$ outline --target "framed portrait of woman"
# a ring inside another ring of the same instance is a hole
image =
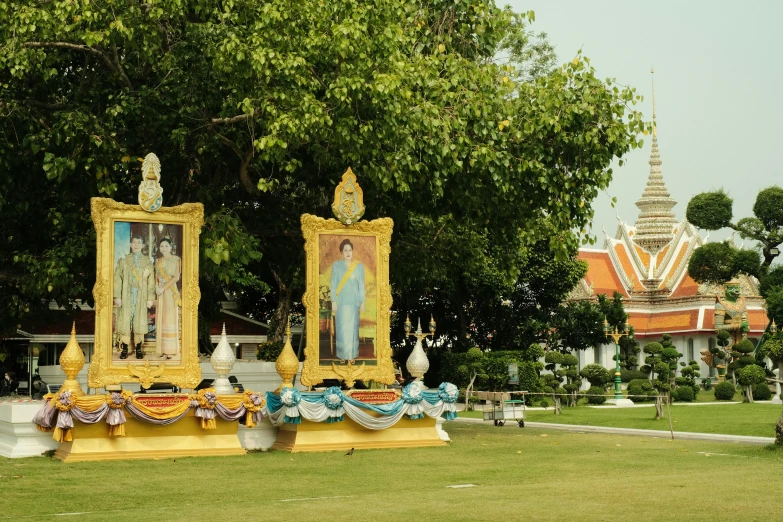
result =
[[[301,382],[308,386],[314,386],[326,379],[338,379],[353,384],[355,380],[370,381],[391,384],[394,380],[389,333],[389,313],[391,305],[391,294],[388,277],[388,265],[393,221],[388,218],[345,224],[338,221],[305,214],[301,219],[306,251],[306,290],[303,300],[306,310],[306,339],[305,360]]]
[[[134,205],[128,205],[104,198],[92,198],[91,203],[92,217],[96,230],[96,283],[93,291],[95,302],[95,349],[88,375],[88,385],[93,388],[101,388],[111,384],[138,381],[146,388],[154,382],[169,382],[185,388],[195,387],[201,379],[197,343],[197,310],[200,294],[198,283],[199,234],[203,221],[203,205],[187,204],[174,207],[162,207],[153,213]]]

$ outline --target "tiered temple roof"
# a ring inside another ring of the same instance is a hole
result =
[[[676,203],[664,185],[658,146],[653,94],[653,134],[648,181],[642,196],[636,204],[640,212],[634,225],[627,225],[618,218],[618,226],[614,238],[606,234],[602,249],[580,249],[578,258],[588,262],[588,271],[569,299],[595,299],[601,293],[610,297],[617,291],[623,296],[625,308],[637,337],[659,337],[664,333],[714,333],[714,308],[720,288],[698,284],[688,274],[687,265],[694,250],[705,242],[688,220],[678,222],[672,210]],[[741,274],[740,278],[747,305],[751,334],[759,334],[765,329],[767,322],[763,299],[759,296],[757,281]]]

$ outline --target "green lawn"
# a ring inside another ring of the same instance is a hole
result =
[[[773,520],[774,493],[783,487],[783,451],[755,446],[560,432],[507,426],[503,428],[451,422],[445,425],[453,440],[449,447],[400,450],[363,450],[348,458],[339,452],[309,454],[255,453],[240,457],[65,464],[48,458],[0,459],[0,486],[3,498],[0,520],[160,520],[185,521],[202,520],[391,521],[572,520],[689,520]],[[710,484],[730,485],[730,499],[717,503]],[[476,484],[474,488],[450,489],[447,485]],[[64,513],[80,513],[71,517],[54,517]]]
[[[780,405],[762,404],[721,404],[698,406],[692,406],[674,403],[671,407],[672,425],[675,431],[775,437],[775,425],[783,409]],[[536,422],[659,430],[669,430],[668,411],[664,404],[664,419],[655,420],[655,411],[653,406],[641,408],[617,408],[609,406],[598,408],[579,406],[572,408],[563,407],[561,415],[554,415],[553,410],[528,410],[525,416],[526,420]],[[459,412],[460,417],[482,418],[482,411]]]

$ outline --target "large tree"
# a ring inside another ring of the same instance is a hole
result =
[[[572,251],[592,215],[591,202],[612,178],[611,162],[639,145],[642,116],[630,106],[639,99],[634,90],[598,80],[587,59],[579,57],[552,71],[552,48],[528,29],[532,14],[522,15],[480,1],[349,1],[313,2],[191,1],[88,2],[27,0],[0,3],[0,207],[8,240],[0,247],[0,289],[4,296],[0,327],[8,329],[47,298],[63,303],[88,298],[94,277],[94,238],[88,216],[89,197],[106,196],[132,203],[139,177],[137,158],[152,150],[162,159],[165,203],[204,202],[208,220],[203,237],[202,290],[212,304],[224,290],[257,292],[269,285],[276,291],[276,323],[281,329],[292,301],[301,290],[302,242],[297,220],[303,211],[327,216],[333,187],[347,166],[352,166],[364,188],[367,218],[390,215],[397,223],[395,242],[439,239],[410,236],[419,230],[412,220],[451,221],[448,227],[487,239],[501,269],[514,265],[515,256],[497,255],[538,239],[547,222],[546,247],[564,258]],[[418,259],[392,257],[392,273]]]

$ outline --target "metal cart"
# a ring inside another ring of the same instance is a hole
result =
[[[484,420],[493,420],[495,426],[503,426],[507,420],[513,420],[517,422],[520,428],[524,428],[525,398],[526,391],[520,392],[479,392],[479,398],[486,401],[483,411],[483,416]],[[512,393],[519,396],[521,398],[512,398]]]

